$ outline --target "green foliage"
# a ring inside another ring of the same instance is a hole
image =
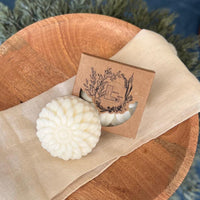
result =
[[[70,13],[94,13],[106,15],[115,17],[124,20],[142,28],[149,29],[161,34],[171,43],[175,46],[178,52],[178,55],[188,68],[198,77],[200,77],[200,69],[198,45],[199,45],[199,38],[195,36],[185,38],[181,36],[174,33],[175,26],[174,21],[178,14],[172,13],[168,10],[164,9],[160,9],[149,11],[146,2],[143,0],[96,0],[97,1],[89,0],[20,0],[16,0],[15,7],[12,11],[6,6],[0,3],[0,43],[4,42],[8,38],[15,33],[21,29],[33,23],[46,18],[58,15]]]
[[[168,41],[175,45],[176,49],[177,49],[178,55],[181,59],[186,65],[190,71],[191,71],[198,77],[200,77],[200,70],[199,53],[198,49],[199,45],[200,37],[196,36],[191,37],[191,36],[184,38],[180,35],[175,34],[171,34],[167,39],[168,39]]]
[[[9,11],[8,7],[1,3],[0,4],[0,41],[2,42],[22,28],[23,27],[20,27],[15,17],[14,13],[10,10]]]

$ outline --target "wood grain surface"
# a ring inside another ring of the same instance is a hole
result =
[[[139,32],[139,28],[128,23],[117,19],[101,15],[87,14],[69,14],[43,20],[27,27],[17,33],[0,46],[0,109],[2,110],[23,102],[45,91],[55,85],[71,77],[76,74],[81,53],[83,52],[106,58],[111,57]],[[72,194],[68,199],[73,200],[97,200],[101,199],[130,200],[134,200],[168,199],[182,182],[188,171],[191,165],[196,149],[198,134],[198,115],[196,115],[175,127],[160,137],[146,144],[127,156],[121,158],[117,161],[102,174],[85,185]]]

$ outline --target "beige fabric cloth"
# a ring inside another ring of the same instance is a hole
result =
[[[110,59],[138,66],[156,71],[156,74],[139,129],[137,137],[135,140],[112,134],[102,133],[100,141],[95,149],[87,156],[79,160],[67,161],[52,157],[47,151],[42,148],[36,134],[36,120],[40,111],[45,104],[55,97],[71,94],[75,77],[72,78],[56,86],[44,93],[24,103],[4,111],[0,111],[0,193],[2,199],[10,200],[14,199],[18,200],[53,199],[64,199],[83,184],[95,177],[109,166],[121,156],[128,154],[143,144],[159,136],[171,128],[200,111],[200,85],[198,81],[187,69],[177,56],[175,50],[166,41],[163,37],[153,32],[146,30],[142,30],[124,47],[115,55]]]

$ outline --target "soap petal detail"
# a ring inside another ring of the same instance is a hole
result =
[[[129,111],[131,115],[135,112],[138,102],[133,103],[135,104],[129,104]]]
[[[114,118],[115,114],[113,113],[109,113],[105,112],[107,113],[101,113],[100,115],[100,119],[102,126],[107,126],[111,123]]]
[[[119,124],[120,124],[128,120],[131,116],[130,112],[128,111],[127,111],[122,114],[116,114],[116,119],[118,120]]]
[[[130,118],[134,113],[137,107],[138,102],[134,102],[136,103],[129,104],[128,109],[128,110],[123,113],[118,113],[112,112],[114,113],[107,112],[99,113],[100,117],[101,125],[105,127],[114,126],[116,126],[124,123],[128,120],[130,119]],[[92,102],[92,98],[90,98],[82,89],[80,94],[81,98],[88,102],[96,109],[94,102]],[[96,119],[95,117],[94,120]]]
[[[82,90],[81,93],[81,97],[88,102],[92,103],[90,102],[92,102],[92,98],[90,97]]]
[[[65,160],[74,159],[79,159],[84,156],[91,152],[96,145],[99,140],[101,133],[101,125],[99,116],[98,112],[94,106],[80,98],[73,96],[67,96],[63,97],[60,97],[52,101],[45,106],[40,113],[38,118],[36,122],[37,134],[43,148],[47,150],[52,156],[61,158]]]

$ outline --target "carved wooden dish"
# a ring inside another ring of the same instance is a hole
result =
[[[139,28],[128,23],[117,19],[105,16],[90,14],[70,14],[46,19],[27,27],[8,39],[5,43],[0,46],[0,109],[2,110],[18,104],[27,100],[45,91],[55,85],[71,77],[76,74],[81,52],[107,58],[112,56],[140,31]],[[158,138],[146,144],[127,156],[121,158],[99,176],[83,186],[71,195],[68,199],[90,200],[99,199],[111,199],[116,200],[135,199],[139,200],[164,199],[168,199],[182,182],[190,167],[196,150],[198,134],[198,115],[195,115]]]

